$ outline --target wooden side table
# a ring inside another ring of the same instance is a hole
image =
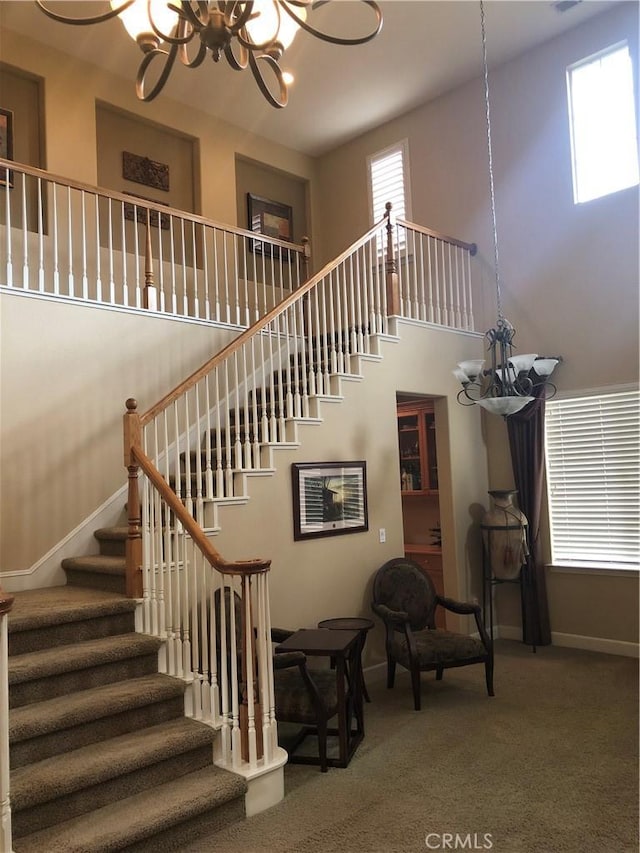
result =
[[[343,617],[341,618],[332,618],[323,620],[318,623],[318,628],[324,629],[339,630],[358,631],[360,636],[359,641],[360,646],[359,650],[360,660],[360,678],[361,682],[360,686],[364,697],[367,702],[371,702],[364,679],[361,660],[367,636],[368,631],[374,627],[374,623],[371,619],[356,617]]]
[[[327,758],[328,765],[343,768],[347,766],[358,745],[364,737],[360,661],[360,635],[358,631],[330,631],[323,629],[302,629],[297,631],[276,647],[275,653],[289,651],[301,651],[309,657],[317,656],[328,657],[336,663],[336,684],[338,700],[338,729],[329,729],[327,733],[339,736],[339,758]],[[318,763],[318,759],[307,757],[296,759],[308,763]],[[351,725],[355,716],[355,728]]]

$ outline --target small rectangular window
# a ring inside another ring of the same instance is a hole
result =
[[[585,202],[639,184],[638,151],[632,61],[628,46],[624,43],[614,46],[567,68],[567,79],[572,152],[574,203]]]
[[[394,218],[407,219],[410,215],[407,189],[409,185],[408,176],[408,149],[407,140],[402,141],[368,158],[369,174],[370,211],[372,224],[381,220],[385,213],[386,202],[392,202],[392,210]]]
[[[552,563],[561,565],[606,568],[638,568],[640,552],[640,396],[637,390],[567,399],[555,399],[547,402],[545,421],[547,477],[551,533]]]

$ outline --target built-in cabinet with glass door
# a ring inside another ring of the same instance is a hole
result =
[[[398,403],[397,412],[400,476],[400,484],[402,500],[405,556],[418,564],[431,577],[438,593],[444,595],[440,522],[436,433],[433,400]],[[438,607],[438,627],[444,628],[444,610]]]

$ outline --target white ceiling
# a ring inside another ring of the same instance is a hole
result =
[[[384,22],[381,33],[370,43],[352,48],[324,43],[301,31],[281,64],[293,70],[296,78],[286,109],[271,108],[258,91],[249,70],[235,72],[222,59],[216,66],[208,59],[195,70],[176,64],[163,94],[234,124],[314,157],[482,73],[482,49],[479,2],[473,0],[381,0]],[[123,85],[133,86],[140,53],[117,20],[86,27],[73,27],[48,20],[32,2],[1,2],[1,26],[21,31],[123,76]],[[611,7],[614,0],[584,0],[561,14],[549,0],[485,0],[488,57],[490,66],[503,62]],[[335,0],[310,14],[309,22],[342,35],[370,10],[358,0]],[[50,2],[49,7],[69,15],[92,14],[109,3],[83,2]]]

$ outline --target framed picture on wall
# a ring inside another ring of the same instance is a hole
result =
[[[278,202],[247,193],[248,223],[248,229],[256,233],[288,242],[293,242],[293,215],[291,206]],[[253,252],[275,257],[282,257],[288,261],[290,253],[282,247],[254,239],[250,248]]]
[[[299,540],[365,531],[368,530],[368,520],[366,478],[366,463],[362,461],[350,462],[308,463],[292,463],[292,479],[294,540]]]
[[[7,160],[13,160],[13,112],[4,108],[0,108],[0,158]],[[13,186],[13,181],[12,172],[5,168],[0,168],[0,186]]]

